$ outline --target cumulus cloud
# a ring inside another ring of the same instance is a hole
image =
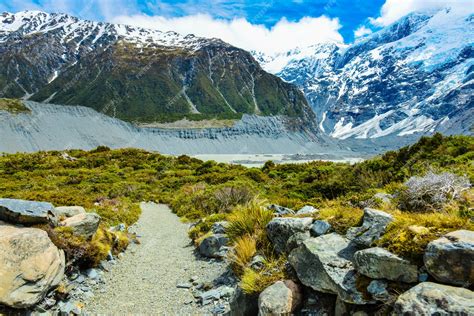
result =
[[[242,18],[230,20],[218,19],[206,14],[200,14],[169,18],[161,16],[150,16],[139,14],[137,15],[123,15],[113,18],[112,22],[132,25],[164,31],[174,31],[183,34],[193,34],[197,36],[212,38],[219,38],[235,46],[248,50],[255,50],[270,54],[292,49],[298,46],[302,47],[324,42],[343,42],[343,37],[338,31],[341,27],[338,18],[318,17],[305,17],[297,21],[293,22],[283,18],[272,27],[268,28],[263,25],[253,24]]]
[[[371,18],[370,20],[373,25],[380,26],[386,26],[394,22],[404,16],[412,12],[419,11],[437,10],[449,7],[454,9],[461,8],[474,11],[472,0],[386,0],[381,9],[380,16],[375,18]]]
[[[362,25],[354,31],[354,36],[355,38],[359,38],[367,35],[372,33],[372,30],[368,28],[367,27]]]

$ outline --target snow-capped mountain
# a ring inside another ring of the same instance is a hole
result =
[[[87,21],[65,14],[48,13],[37,11],[25,11],[16,13],[4,13],[0,15],[0,96],[22,98],[41,102],[87,106],[109,115],[130,121],[160,121],[180,118],[186,115],[195,117],[240,118],[242,114],[283,115],[314,124],[314,115],[303,94],[294,86],[264,71],[249,53],[219,40],[116,24]]]
[[[474,122],[474,14],[467,9],[463,12],[447,9],[430,13],[413,13],[385,28],[348,46],[336,44],[320,44],[304,49],[297,49],[284,54],[267,56],[253,52],[255,57],[265,69],[298,86],[304,91],[317,116],[320,130],[335,138],[342,139],[356,138],[361,139],[414,135],[439,131],[447,133],[471,133]]]

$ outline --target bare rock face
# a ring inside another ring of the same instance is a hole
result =
[[[440,282],[461,286],[474,284],[474,232],[466,230],[459,230],[447,234],[443,237],[430,242],[427,247],[424,256],[424,262],[428,271],[434,278]]]
[[[0,304],[15,308],[26,308],[38,303],[47,293],[52,288],[58,285],[64,275],[65,263],[65,257],[63,251],[58,249],[51,241],[45,231],[34,228],[20,228],[0,223]]]
[[[21,200],[15,199],[8,199],[4,198],[0,200],[0,219],[9,223],[15,224],[30,225],[47,223],[53,214],[54,207],[51,203]]]
[[[474,315],[474,292],[464,288],[443,285],[430,282],[424,282],[417,285],[399,296],[394,305],[394,315]]]
[[[374,279],[385,279],[395,281],[400,281],[410,283],[418,282],[418,270],[417,266],[380,247],[375,247],[357,251],[354,255],[354,263],[358,271],[362,274]]]
[[[270,315],[288,315],[292,313],[299,304],[300,306],[302,299],[301,288],[294,282],[290,280],[283,281],[279,281],[268,287],[260,294],[258,302],[259,308],[259,316]]]
[[[64,226],[72,228],[74,234],[82,236],[86,238],[90,238],[94,235],[98,228],[100,221],[100,216],[94,213],[82,213],[66,219],[61,222],[61,226]]]

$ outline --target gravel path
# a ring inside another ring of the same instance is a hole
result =
[[[208,312],[201,309],[188,289],[177,288],[177,284],[188,282],[191,277],[198,276],[200,282],[211,282],[224,273],[225,269],[225,263],[200,260],[193,255],[194,248],[191,244],[191,240],[187,237],[188,225],[180,222],[179,218],[165,205],[152,203],[141,203],[142,214],[134,230],[140,238],[141,244],[130,246],[122,259],[114,266],[110,272],[105,274],[105,291],[97,293],[86,308],[89,313],[94,313],[115,315],[120,314],[167,314],[172,315],[181,314],[202,314]]]

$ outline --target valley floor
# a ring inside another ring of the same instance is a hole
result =
[[[115,315],[122,314],[200,314],[208,312],[196,304],[194,298],[188,289],[177,288],[177,284],[188,283],[191,277],[197,276],[200,282],[211,282],[225,272],[225,267],[223,263],[201,260],[194,255],[194,247],[187,235],[189,225],[182,223],[179,219],[166,205],[151,203],[141,203],[142,215],[135,228],[137,234],[141,243],[140,245],[132,245],[125,255],[105,278],[106,286],[104,293],[96,293],[95,298],[85,307],[89,313]]]

